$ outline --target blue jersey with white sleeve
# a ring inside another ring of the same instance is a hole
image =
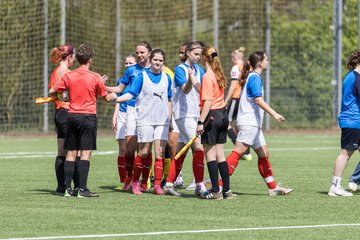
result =
[[[121,102],[120,105],[119,110],[122,112],[126,112],[127,105],[126,102]],[[120,84],[121,80],[121,78],[117,80],[116,86],[118,86]],[[122,93],[116,95],[118,96],[118,97],[124,94]]]
[[[185,75],[187,74],[184,69],[184,68],[179,65],[175,67],[174,74],[174,80],[175,88],[183,86],[187,81],[188,77]],[[200,84],[202,79],[202,78],[205,73],[204,69],[199,65],[198,64],[194,64],[194,74],[195,76],[199,74],[200,74]],[[191,67],[184,62],[181,64],[183,65],[189,68],[189,67]]]
[[[138,74],[133,82],[129,88],[128,92],[136,98],[137,97],[140,95],[143,85],[144,79],[144,75],[142,74]],[[162,76],[162,72],[158,73],[154,73],[149,70],[151,69],[145,69],[146,73],[149,78],[154,84],[158,84],[161,80]],[[170,101],[172,97],[172,91],[171,87],[172,83],[171,77],[167,74],[165,73],[167,77],[168,81],[168,94],[167,92],[168,100]]]
[[[144,70],[148,68],[146,68],[141,67],[139,64],[134,64],[136,65],[130,66],[128,67],[125,72],[123,76],[120,81],[120,83],[124,84],[126,86],[123,92],[123,94],[128,93],[131,85],[136,77],[137,76]],[[129,106],[135,107],[136,102],[135,97],[127,102],[127,105],[131,105]]]
[[[340,128],[351,128],[360,129],[360,74],[356,71],[353,70],[348,72],[343,81],[342,94],[342,101],[341,110],[338,119],[338,121]]]

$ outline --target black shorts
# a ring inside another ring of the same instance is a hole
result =
[[[58,139],[64,139],[66,135],[66,133],[68,129],[68,115],[69,117],[68,109],[62,108],[55,110],[55,113],[54,120]]]
[[[228,117],[229,121],[236,121],[238,112],[239,104],[240,99],[232,99],[230,103],[230,104],[227,109]]]
[[[68,121],[69,123],[69,128],[66,135],[64,145],[64,149],[69,150],[96,150],[97,123],[97,119],[95,114],[75,114],[69,113]]]
[[[360,144],[360,129],[348,128],[342,128],[341,131],[341,148],[344,149],[351,151],[355,151],[359,148]]]
[[[208,122],[211,115],[212,118],[213,116],[213,121],[211,121],[209,125],[204,129],[204,132],[201,137],[201,143],[204,144],[214,145],[217,144],[222,144],[226,143],[227,137],[227,131],[229,123],[229,121],[227,113],[226,108],[221,109],[211,110],[210,111],[205,121],[204,125],[207,126],[206,122]]]

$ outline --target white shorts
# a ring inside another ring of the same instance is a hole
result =
[[[136,118],[137,114],[136,112],[136,108],[131,106],[127,105],[126,117],[125,128],[125,136],[136,136],[137,134]]]
[[[155,140],[163,140],[167,141],[168,140],[169,126],[167,125],[142,125],[137,127],[138,133],[137,138],[138,136],[138,143],[143,143],[152,142]]]
[[[189,142],[192,137],[196,134],[197,123],[198,119],[197,117],[184,117],[186,118],[175,119],[176,123],[179,130],[180,135],[179,138],[179,142],[181,142],[185,143]]]
[[[239,131],[236,141],[238,141],[242,143],[244,143],[251,146],[254,150],[262,146],[266,145],[266,142],[261,128],[254,126],[240,126],[238,125],[237,127]]]
[[[125,138],[125,124],[126,116],[126,112],[123,112],[119,111],[117,119],[117,131],[115,137],[116,140],[124,140]]]
[[[174,118],[172,118],[172,125],[173,129],[172,132],[177,133],[179,133],[179,130]]]

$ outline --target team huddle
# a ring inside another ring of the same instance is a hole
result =
[[[116,101],[112,124],[119,145],[118,166],[120,185],[117,189],[139,195],[150,190],[149,178],[153,174],[153,192],[157,195],[169,194],[179,197],[180,193],[176,191],[176,183],[181,174],[183,163],[191,147],[194,184],[194,194],[201,199],[232,199],[237,196],[230,189],[230,179],[240,159],[249,156],[249,147],[254,150],[258,158],[258,169],[268,188],[269,196],[289,194],[293,190],[279,185],[274,179],[262,127],[264,111],[270,114],[279,122],[284,122],[285,118],[269,106],[263,99],[263,88],[261,74],[267,68],[268,62],[266,54],[260,51],[250,54],[248,60],[244,60],[243,48],[234,51],[231,84],[226,98],[225,93],[227,81],[215,48],[196,41],[182,44],[179,48],[180,63],[174,68],[174,73],[165,66],[166,59],[164,51],[160,49],[152,49],[150,43],[144,41],[136,44],[136,54],[130,54],[125,59],[126,70],[115,86],[106,86],[107,76],[101,76],[89,69],[93,61],[94,49],[88,44],[82,44],[76,50],[69,44],[54,48],[51,54],[51,61],[59,66],[54,70],[50,80],[49,93],[54,94],[68,91],[69,101],[55,101],[55,120],[58,142],[58,155],[55,161],[55,167],[58,186],[56,192],[65,196],[96,197],[100,195],[90,191],[87,185],[92,150],[96,150],[97,121],[96,116],[96,100],[99,95],[107,102]],[[225,156],[224,146],[228,134],[235,146],[229,156]],[[205,159],[212,187],[207,189],[204,183]],[[76,57],[80,65],[76,70],[69,70]],[[180,152],[179,157],[174,156]]]

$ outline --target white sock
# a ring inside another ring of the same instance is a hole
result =
[[[333,175],[332,185],[337,188],[341,186],[341,181],[342,177],[334,176]]]

